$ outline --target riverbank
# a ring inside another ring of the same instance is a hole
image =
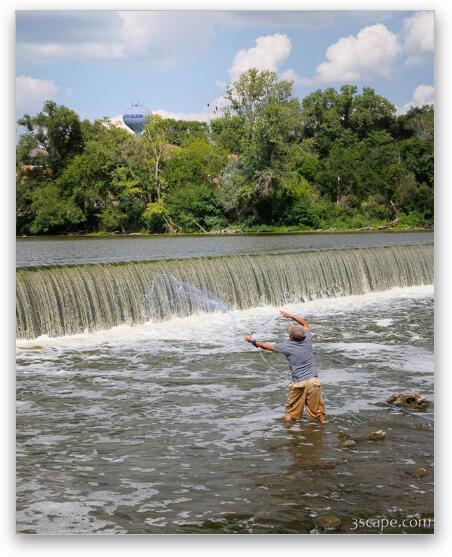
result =
[[[272,227],[258,227],[254,229],[226,229],[222,231],[199,232],[154,233],[136,232],[130,233],[110,232],[72,233],[53,235],[20,235],[15,238],[37,239],[42,238],[77,238],[81,237],[92,238],[144,237],[181,237],[246,236],[285,235],[341,234],[363,234],[386,233],[434,232],[434,227],[402,227],[386,228],[382,229],[369,227],[361,228],[347,228],[345,229],[337,228],[302,230],[292,227]]]

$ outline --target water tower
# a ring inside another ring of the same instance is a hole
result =
[[[122,116],[124,124],[130,128],[137,136],[141,134],[146,123],[146,117],[152,113],[138,102],[135,103],[132,103],[130,108],[124,112],[123,116]]]

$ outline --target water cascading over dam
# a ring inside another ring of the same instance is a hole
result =
[[[328,250],[280,254],[250,255],[121,263],[18,268],[16,274],[16,308],[17,318],[16,333],[18,338],[34,338],[41,335],[58,336],[109,328],[123,323],[134,324],[186,315],[205,309],[194,297],[180,295],[180,281],[221,300],[232,309],[242,309],[261,306],[301,302],[317,298],[356,295],[393,288],[433,283],[433,245],[420,245]]]

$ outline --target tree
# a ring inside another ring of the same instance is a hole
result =
[[[359,139],[363,139],[372,132],[389,128],[395,121],[395,107],[385,98],[376,94],[374,90],[366,86],[359,95],[357,86],[343,85],[338,93],[333,87],[323,91],[318,90],[305,97],[302,102],[304,131],[305,137],[315,137],[320,156],[326,156],[333,147],[338,139],[345,133],[353,133]]]
[[[101,224],[103,228],[110,231],[120,229],[122,233],[126,233],[131,227],[136,228],[146,205],[146,199],[143,191],[139,186],[139,182],[132,177],[127,166],[120,166],[111,171],[111,184],[108,190],[108,196],[105,206],[100,215]]]
[[[142,136],[135,137],[105,120],[83,121],[70,109],[48,101],[37,116],[26,115],[18,121],[23,127],[16,147],[17,229],[19,234],[46,234],[102,230],[128,232],[139,230],[159,232],[208,231],[233,225],[240,228],[272,225],[316,228],[378,226],[392,219],[395,210],[402,225],[419,226],[433,221],[434,180],[434,107],[427,105],[396,116],[393,104],[370,88],[359,89],[354,85],[315,91],[301,101],[293,96],[291,82],[280,82],[274,72],[250,69],[229,86],[226,94],[227,108],[223,116],[212,121],[209,130],[205,123],[170,120],[156,115],[150,116]]]
[[[31,207],[34,217],[30,227],[31,234],[48,233],[59,233],[71,228],[75,225],[79,225],[85,222],[85,218],[82,212],[72,198],[66,199],[61,196],[57,187],[53,184],[48,184],[32,195],[32,202]]]
[[[18,120],[18,124],[27,130],[20,140],[20,147],[18,151],[18,160],[19,164],[38,165],[53,178],[57,177],[61,174],[69,159],[82,152],[84,145],[81,122],[78,115],[73,111],[52,101],[46,101],[41,112],[34,116],[26,114]]]
[[[208,142],[202,138],[192,138],[185,141],[181,147],[172,151],[171,157],[168,158],[163,174],[163,179],[168,190],[172,191],[176,189],[180,190],[188,184],[196,185],[205,184],[214,187],[218,186],[218,177],[228,162],[226,151],[222,147],[218,147]]]
[[[238,162],[231,160],[230,167],[234,169],[232,174],[226,170],[225,177],[219,180],[228,191],[228,195],[219,194],[226,210],[258,222],[274,219],[273,214],[279,215],[279,208],[274,204],[280,200],[285,189],[283,184],[288,180],[286,174],[292,172],[297,162],[295,154],[302,139],[301,113],[299,101],[292,96],[292,84],[286,81],[280,82],[275,72],[251,69],[241,75],[238,80],[230,85],[226,93],[229,109],[224,117],[215,121],[213,132],[222,139],[228,137],[227,144],[223,139],[223,144],[235,145],[229,138],[236,129],[240,134],[234,149],[239,153]],[[230,203],[231,198],[236,200],[237,205],[234,209]]]
[[[174,120],[166,119],[154,114],[147,117],[147,122],[142,133],[142,137],[149,154],[148,162],[152,170],[152,177],[156,194],[156,201],[160,203],[162,194],[161,173],[162,167],[166,157],[170,154],[169,144],[171,135],[174,131]]]
[[[205,122],[181,120],[171,120],[171,125],[168,139],[171,144],[180,146],[186,141],[192,139],[207,139],[207,125]]]
[[[108,208],[111,199],[110,195],[115,169],[127,165],[124,153],[124,145],[129,139],[129,134],[125,130],[112,126],[106,126],[102,121],[98,121],[85,145],[83,153],[72,158],[56,183],[63,196],[67,198],[72,198],[82,211],[85,216],[88,230],[97,230],[101,217],[101,213]]]
[[[398,116],[398,131],[402,138],[413,137],[426,143],[433,144],[434,140],[434,109],[433,105],[426,105],[422,107],[412,107],[406,114]]]
[[[217,118],[211,121],[211,133],[213,140],[216,144],[229,152],[237,155],[241,154],[244,146],[243,140],[245,132],[245,121],[243,117],[238,115],[234,115],[228,112],[220,118]]]
[[[288,101],[292,95],[292,84],[287,81],[279,81],[276,73],[269,70],[259,71],[255,68],[252,68],[241,74],[239,78],[228,87],[225,97],[229,104],[232,112],[243,118],[246,126],[246,130],[249,137],[253,136],[254,124],[260,108],[270,103],[283,103]]]
[[[206,232],[212,228],[216,228],[225,224],[225,220],[221,217],[220,204],[217,197],[215,189],[204,183],[205,184],[191,184],[179,189],[175,189],[167,194],[165,200],[165,205],[172,220],[178,228],[189,232],[198,231]]]
[[[362,94],[356,96],[353,101],[352,111],[350,117],[350,125],[354,132],[362,139],[374,131],[389,129],[394,124],[396,110],[394,105],[385,98],[375,93],[375,90],[369,87],[363,87]]]

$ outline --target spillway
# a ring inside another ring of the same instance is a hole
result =
[[[356,295],[393,288],[429,284],[433,283],[434,255],[433,245],[425,245],[323,250],[280,254],[268,254],[102,264],[18,268],[16,274],[16,334],[18,338],[34,338],[41,335],[58,336],[109,328],[124,323],[132,325],[151,320],[162,320],[206,310],[206,300],[199,300],[198,292],[204,292],[209,299],[222,301],[223,307],[238,309],[301,302],[318,298]],[[207,310],[216,310],[215,305],[210,304]]]

